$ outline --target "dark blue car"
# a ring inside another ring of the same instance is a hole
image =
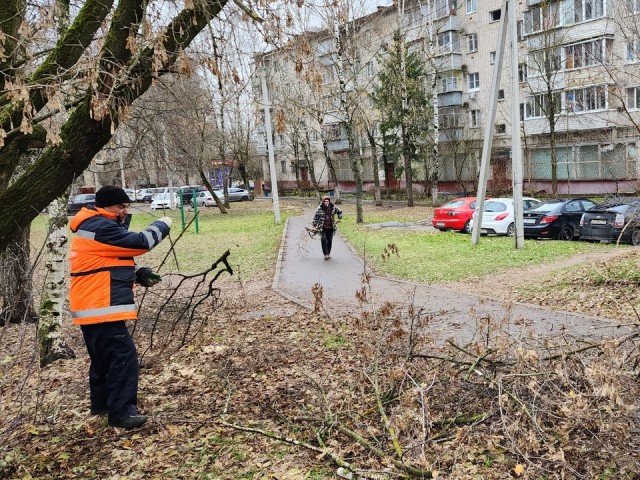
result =
[[[540,205],[530,210],[523,213],[524,236],[531,238],[549,238],[563,240],[572,240],[580,236],[580,221],[583,214],[592,207],[597,206],[595,202],[587,198],[573,198],[563,199],[559,198],[546,200]]]
[[[636,246],[640,246],[640,198],[616,198],[607,200],[588,211],[582,216],[580,234],[582,240],[597,241],[608,243],[618,242],[630,244]]]

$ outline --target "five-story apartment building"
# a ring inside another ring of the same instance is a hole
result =
[[[311,186],[349,190],[353,188],[352,157],[361,159],[365,188],[371,186],[375,175],[392,188],[403,182],[398,158],[387,155],[379,126],[380,116],[371,97],[395,31],[402,31],[409,52],[420,54],[426,68],[425,87],[431,91],[434,110],[432,126],[424,131],[422,161],[413,161],[415,188],[428,188],[435,175],[441,191],[474,191],[476,187],[497,47],[498,30],[502,16],[502,0],[406,0],[403,5],[380,6],[376,12],[345,23],[333,22],[324,30],[302,33],[285,47],[256,57],[256,73],[264,73],[270,94],[274,147],[279,180],[284,187]],[[503,60],[491,160],[490,191],[509,191],[511,183],[511,101],[511,72],[518,72],[524,186],[527,191],[566,194],[599,194],[630,193],[639,190],[640,159],[637,150],[640,122],[640,0],[525,0],[516,3],[519,62],[514,69],[507,54]],[[258,148],[267,162],[264,129],[258,137]],[[259,82],[254,83],[257,103],[263,98]]]

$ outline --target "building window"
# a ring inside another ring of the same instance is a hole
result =
[[[606,52],[612,52],[613,44],[613,39],[606,39],[602,38],[593,41],[585,42],[564,47],[564,65],[565,69],[578,68],[586,66],[602,65],[609,56]],[[627,49],[627,57],[629,52]]]
[[[504,124],[496,124],[495,126],[495,130],[496,134],[505,134],[506,132],[506,125]]]
[[[505,96],[505,94],[504,89],[499,89],[498,92],[498,100],[504,100]]]
[[[444,107],[439,110],[439,128],[443,129],[456,128],[460,127],[460,119],[459,115],[460,111],[459,107]]]
[[[626,58],[627,62],[636,62],[640,61],[640,39],[634,39],[626,44]]]
[[[523,63],[518,65],[518,72],[519,82],[521,83],[526,82],[527,78],[527,67],[526,63]]]
[[[531,76],[531,71],[538,75],[546,72],[549,68],[551,73],[560,70],[562,66],[562,48],[556,48],[554,49],[548,49],[538,50],[530,53],[528,59],[527,63],[529,70],[528,75]]]
[[[456,0],[435,0],[435,7],[436,19],[444,16],[448,16],[452,10],[455,11],[455,6]]]
[[[475,110],[470,110],[469,115],[469,126],[473,128],[476,128],[480,126],[480,110],[478,109],[473,109]]]
[[[468,76],[468,90],[473,90],[478,89],[480,88],[479,73],[480,72],[473,72],[475,73],[470,73]]]
[[[477,33],[474,33],[467,35],[468,52],[470,53],[475,52],[478,50],[478,37]]]
[[[477,0],[466,0],[466,13],[469,14],[476,12],[477,8]]]
[[[498,9],[489,12],[490,23],[496,22],[500,20],[501,18],[501,11],[502,10]]]
[[[280,162],[281,166],[281,173],[286,174],[287,172],[287,170],[286,161],[282,161]]]
[[[525,104],[525,112],[524,114],[526,119],[533,118],[538,118],[545,117],[547,113],[550,113],[549,102],[549,98],[547,94],[536,94],[528,97]],[[559,93],[555,92],[552,97],[554,104],[555,112],[559,112],[561,108]]]
[[[594,111],[606,109],[606,90],[604,86],[594,86],[590,87],[568,90],[565,91],[565,106],[567,111],[570,112],[577,113],[587,111]]]
[[[517,20],[517,39],[518,41],[522,41],[523,39],[523,33],[524,29],[523,20],[519,20],[518,22]]]
[[[366,75],[368,78],[372,78],[374,75],[375,74],[374,69],[373,61],[369,61],[366,65]]]
[[[562,11],[563,17],[563,24],[568,25],[603,17],[613,6],[611,0],[607,0],[606,5],[604,0],[573,0],[569,2],[564,2]]]
[[[529,11],[525,12],[524,19],[524,34],[530,34],[555,28],[559,24],[559,20],[557,10],[557,4],[544,2],[544,3],[536,7],[532,7]]]
[[[629,13],[635,14],[640,13],[640,0],[626,0],[627,10],[628,8]]]
[[[458,34],[452,31],[449,31],[438,34],[437,39],[438,46],[442,52],[460,52],[459,38]]]
[[[445,77],[440,79],[440,88],[439,93],[444,93],[461,90],[458,86],[458,78],[454,76],[450,77]]]
[[[627,109],[640,109],[640,87],[632,87],[627,89]]]
[[[491,51],[490,54],[490,64],[494,65],[496,58],[496,51]]]
[[[308,130],[308,135],[309,141],[317,141],[318,139],[318,132],[314,129],[310,129],[312,130]]]
[[[599,179],[626,178],[635,177],[635,149],[635,144],[609,144],[596,145],[578,145],[567,147],[556,147],[557,169],[557,179]],[[530,169],[533,179],[551,179],[551,150],[547,148],[531,150]]]

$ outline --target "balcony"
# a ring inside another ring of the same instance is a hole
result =
[[[455,52],[451,52],[440,55],[435,59],[436,69],[440,72],[444,72],[453,70],[458,71],[462,70],[462,54]]]
[[[624,118],[621,118],[620,113],[614,110],[607,110],[603,111],[599,111],[563,114],[559,115],[556,125],[556,132],[564,134],[568,132],[576,132],[603,131],[612,127],[623,123]],[[528,135],[541,135],[549,133],[549,125],[546,118],[541,117],[539,118],[530,118],[524,120],[525,130]]]
[[[339,138],[340,139],[331,140],[327,142],[327,146],[329,150],[333,152],[344,151],[348,150],[349,145],[348,144],[348,140]]]
[[[444,17],[441,23],[438,23],[438,32],[453,31],[460,31],[460,21],[458,15],[449,15],[448,17]]]
[[[439,93],[438,96],[438,107],[461,106],[463,103],[463,96],[461,91],[449,91],[451,92]]]

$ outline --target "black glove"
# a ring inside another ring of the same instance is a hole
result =
[[[151,287],[155,285],[161,281],[161,276],[149,268],[141,268],[136,271],[137,283],[145,287]]]

